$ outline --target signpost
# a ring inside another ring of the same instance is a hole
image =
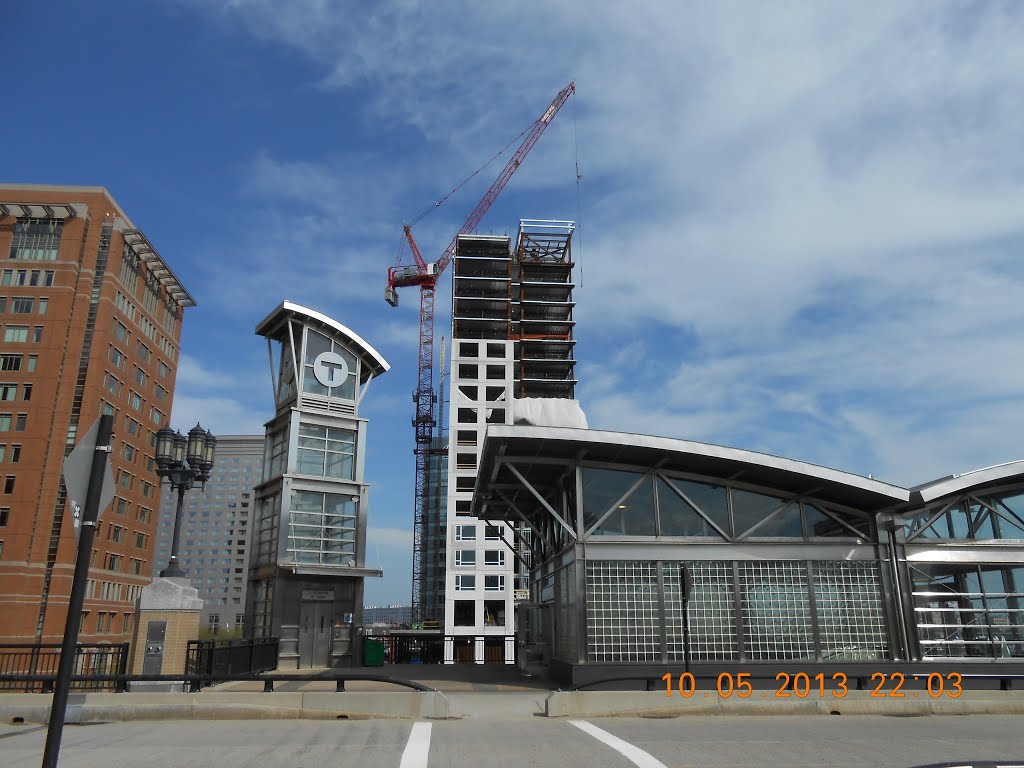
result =
[[[99,514],[113,497],[113,480],[108,463],[113,425],[113,415],[102,415],[86,434],[64,463],[65,481],[72,509],[81,508],[80,525],[76,526],[79,542],[59,665],[53,694],[42,768],[57,768],[60,746],[76,653],[81,612],[84,602],[89,564]],[[81,488],[82,465],[88,465],[87,484]],[[84,499],[84,508],[77,504],[73,499]]]

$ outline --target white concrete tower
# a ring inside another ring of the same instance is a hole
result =
[[[480,451],[488,424],[514,424],[516,398],[570,398],[574,397],[571,260],[569,247],[573,223],[523,221],[514,253],[508,236],[460,235],[453,265],[453,322],[450,385],[447,540],[447,569],[445,585],[445,662],[515,663],[515,591],[517,574],[525,572],[528,550],[517,531],[505,523],[483,521],[469,515]]]

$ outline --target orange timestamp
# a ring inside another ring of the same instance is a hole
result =
[[[849,693],[849,678],[844,672],[811,674],[804,672],[780,672],[774,677],[778,685],[772,694],[767,691],[760,692],[760,698],[806,698],[810,696],[842,698]],[[946,673],[932,672],[926,675],[909,675],[911,681],[924,682],[927,696],[933,698],[947,697],[956,699],[963,693],[962,674],[955,672]],[[920,697],[920,692],[902,690],[909,676],[901,672],[875,672],[870,675],[873,687],[869,696],[875,698],[891,698]],[[751,698],[755,693],[750,673],[737,673],[723,672],[717,675],[716,688],[718,696],[725,698],[733,696],[740,698]],[[691,672],[683,672],[673,684],[674,675],[668,672],[661,678],[666,684],[666,696],[672,696],[675,691],[684,698],[691,698],[697,690],[696,678]],[[857,675],[858,679],[867,675]]]

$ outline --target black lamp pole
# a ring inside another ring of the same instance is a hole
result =
[[[157,434],[156,460],[158,477],[167,481],[172,489],[177,492],[177,501],[170,558],[167,567],[160,572],[161,577],[181,578],[185,576],[178,562],[178,554],[184,493],[198,482],[205,486],[213,466],[216,438],[198,424],[189,431],[187,437],[169,427],[162,427]]]

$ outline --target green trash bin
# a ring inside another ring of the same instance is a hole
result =
[[[384,643],[368,638],[364,638],[363,649],[363,662],[364,666],[383,666],[385,662],[385,647]]]

